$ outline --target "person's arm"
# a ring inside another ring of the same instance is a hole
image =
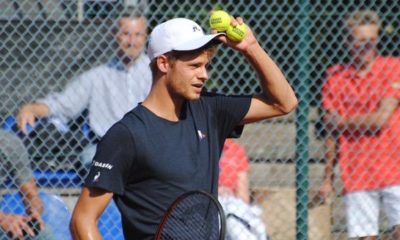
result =
[[[111,200],[114,194],[124,195],[125,185],[132,173],[132,163],[136,160],[134,138],[125,123],[122,121],[113,125],[102,138],[97,145],[96,152],[94,159],[101,164],[92,164],[91,169],[86,178],[85,185],[75,206],[72,216],[70,227],[74,239],[101,239],[101,237],[97,224],[99,218]]]
[[[23,197],[23,201],[25,206],[26,206],[26,212],[29,216],[30,218],[35,220],[38,221],[40,225],[40,229],[43,230],[45,226],[41,216],[43,212],[43,205],[41,200],[39,197],[39,192],[36,184],[36,180],[32,177],[30,180],[20,186],[20,191]]]
[[[250,203],[250,199],[249,180],[247,171],[242,171],[238,173],[238,177],[237,182],[236,191],[235,195],[239,198],[240,198],[245,202],[249,204]]]
[[[34,220],[38,221],[40,225],[40,230],[44,230],[44,223],[41,218],[41,214],[43,211],[43,206],[41,201],[39,198],[36,185],[35,179],[31,178],[30,180],[25,183],[21,185],[19,190],[22,195],[24,203],[28,216],[22,215],[12,214],[8,214],[0,212],[0,228],[5,232],[12,235],[13,238],[22,239],[24,236],[24,231],[31,236],[35,236],[34,230],[28,225],[28,221]]]
[[[23,133],[27,134],[28,132],[26,126],[28,124],[32,126],[34,126],[36,117],[37,118],[39,118],[48,116],[49,112],[49,108],[46,104],[42,103],[30,103],[23,105],[20,109],[17,115],[17,124],[19,128]]]
[[[397,107],[399,101],[393,97],[389,97],[383,99],[380,103],[378,108],[376,111],[366,114],[362,114],[350,117],[343,117],[336,113],[328,113],[326,117],[324,121],[332,123],[327,127],[333,128],[337,128],[342,131],[355,131],[370,131],[375,132],[380,130],[388,121]]]
[[[226,36],[220,36],[219,40],[242,53],[248,60],[257,73],[258,73],[263,92],[259,95],[253,97],[249,110],[241,122],[243,124],[249,123],[272,117],[286,114],[292,111],[297,105],[297,99],[293,90],[280,69],[260,45],[250,29],[248,27],[246,37],[240,42],[235,42],[228,40]],[[233,19],[232,17],[232,25],[243,24],[243,20],[241,18]]]
[[[319,190],[319,193],[324,200],[326,200],[333,191],[334,171],[335,166],[337,162],[337,139],[333,136],[327,136],[324,141],[325,145],[325,162],[326,160],[324,171],[324,176],[322,185]]]
[[[14,239],[22,239],[24,236],[24,231],[33,237],[35,235],[33,231],[29,226],[27,223],[29,219],[28,218],[27,216],[12,214],[8,214],[1,212],[0,213],[0,227],[2,231],[11,235],[13,240]]]
[[[28,123],[33,127],[35,122],[35,118],[54,116],[65,122],[76,117],[88,106],[91,93],[93,92],[92,80],[101,75],[97,67],[82,74],[67,84],[62,92],[51,93],[42,99],[38,99],[34,102],[26,104],[21,107],[17,116],[17,123],[20,130],[27,134],[26,124]]]
[[[111,200],[113,196],[113,192],[109,192],[96,188],[92,188],[84,187],[76,205],[73,212],[70,224],[70,228],[73,238],[77,240],[91,240],[102,239],[102,237],[97,226],[97,222],[103,212]]]
[[[39,192],[36,184],[36,180],[32,177],[30,180],[20,186],[20,191],[23,197],[23,200],[25,205],[27,209],[26,210],[28,214],[34,211],[38,212],[40,214],[44,213],[43,212],[43,206],[42,202],[39,197]]]

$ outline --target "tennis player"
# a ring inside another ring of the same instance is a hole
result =
[[[97,220],[112,198],[122,214],[123,231],[126,239],[153,239],[157,226],[168,207],[178,195],[190,190],[204,190],[216,196],[218,183],[218,163],[224,142],[228,135],[245,124],[289,113],[297,106],[297,99],[291,87],[278,67],[260,45],[250,29],[242,42],[233,42],[221,33],[206,35],[198,24],[188,19],[176,18],[156,26],[150,36],[148,50],[153,76],[152,89],[144,102],[129,112],[107,132],[98,145],[91,169],[73,213],[71,224],[72,233],[76,239],[101,239],[100,234],[96,225]],[[206,93],[202,90],[208,78],[207,66],[219,42],[241,53],[258,73],[263,92],[256,96],[228,96]],[[244,24],[242,18],[232,19],[232,25]]]

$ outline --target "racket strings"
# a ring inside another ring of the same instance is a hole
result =
[[[164,224],[160,239],[171,240],[189,240],[196,239],[215,240],[219,239],[220,225],[220,219],[218,206],[208,197],[202,194],[192,194],[178,202],[169,214],[169,216]]]

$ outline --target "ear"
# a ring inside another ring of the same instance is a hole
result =
[[[160,72],[165,73],[168,71],[169,66],[170,62],[169,64],[169,59],[164,55],[159,55],[161,56],[157,57],[156,62],[158,68]]]

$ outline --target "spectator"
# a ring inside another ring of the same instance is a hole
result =
[[[13,182],[17,185],[22,196],[26,211],[26,215],[9,214],[9,213],[0,212],[0,239],[8,239],[7,236],[13,239],[18,238],[18,239],[23,238],[25,231],[31,238],[27,237],[23,239],[53,239],[51,231],[44,223],[41,216],[43,212],[43,204],[39,197],[35,179],[34,178],[30,166],[29,156],[25,147],[20,139],[16,136],[10,133],[4,131],[0,131],[0,185],[3,189],[7,177],[12,177]],[[39,223],[39,230],[29,226],[29,222],[32,221]],[[35,236],[35,231],[39,231],[39,234]]]
[[[250,203],[250,195],[248,175],[249,166],[248,159],[246,152],[243,146],[231,139],[226,139],[223,149],[220,161],[219,191],[219,196],[235,196],[241,200],[246,203]]]
[[[380,19],[375,12],[367,10],[353,12],[347,19],[347,29],[348,33],[347,42],[349,48],[350,60],[349,64],[341,64],[330,67],[327,71],[327,78],[322,92],[323,98],[323,106],[326,111],[324,119],[328,134],[326,141],[328,151],[326,157],[325,179],[320,191],[322,197],[327,197],[332,191],[333,168],[337,156],[340,168],[341,176],[344,187],[344,200],[346,208],[347,230],[350,238],[371,239],[377,239],[379,231],[378,224],[379,209],[381,204],[393,229],[393,239],[400,239],[400,156],[399,152],[400,146],[400,110],[398,106],[400,93],[400,59],[392,57],[386,57],[379,55],[377,48],[380,26]]]
[[[113,58],[106,64],[98,66],[80,75],[66,86],[62,92],[58,93],[51,93],[43,99],[36,100],[21,107],[17,116],[17,124],[24,134],[28,133],[27,125],[34,126],[36,118],[49,117],[55,117],[64,123],[79,116],[86,109],[88,109],[88,118],[91,129],[96,136],[94,142],[99,138],[103,136],[109,127],[122,117],[125,113],[132,109],[141,101],[145,98],[151,87],[151,72],[149,66],[150,62],[148,58],[143,52],[147,37],[147,23],[145,17],[139,15],[131,16],[125,15],[118,20],[118,30],[116,33],[116,40],[119,44],[119,48],[117,56]],[[81,161],[86,167],[90,164],[95,151],[95,145],[88,145],[81,155]]]
[[[224,144],[220,162],[219,189],[219,199],[224,209],[227,220],[227,239],[233,240],[237,239],[258,240],[265,240],[267,237],[265,226],[262,220],[262,211],[260,207],[251,203],[250,200],[250,194],[248,173],[249,169],[249,162],[246,151],[240,144],[231,139],[227,139]]]

